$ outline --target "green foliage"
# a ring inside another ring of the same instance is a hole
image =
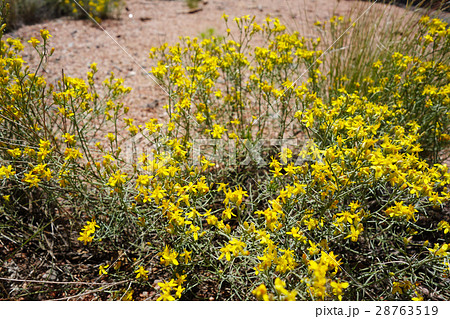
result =
[[[186,2],[187,6],[191,9],[197,9],[201,0],[186,0]]]
[[[219,41],[219,42],[224,40],[224,37],[216,34],[216,30],[213,28],[209,28],[204,32],[200,33],[200,35],[199,37],[201,40],[206,39],[214,39],[214,41]]]
[[[2,13],[6,18],[7,30],[11,30],[16,29],[25,24],[25,25],[38,23],[46,19],[51,19],[66,15],[70,15],[79,19],[85,19],[90,16],[99,22],[103,19],[117,17],[120,13],[124,4],[123,0],[102,0],[78,1],[78,4],[82,6],[82,10],[74,1],[68,0],[1,0],[4,9]],[[7,3],[8,8],[5,7]]]
[[[60,16],[67,13],[62,6],[62,0],[2,0],[2,4],[4,7],[7,3],[9,8],[3,11],[1,15],[5,15],[8,28],[8,30],[17,28],[25,24],[32,24],[37,23],[45,19],[48,19]]]

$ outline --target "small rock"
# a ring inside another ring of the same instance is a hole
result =
[[[153,285],[152,285],[155,290],[159,290],[162,288],[157,284],[162,282],[162,280],[156,279],[155,281],[154,279]]]
[[[159,105],[159,100],[155,99],[157,100],[155,100],[151,102],[146,104],[145,107],[145,108],[149,109],[153,109],[158,107]]]
[[[199,12],[203,10],[202,8],[192,8],[194,9],[189,9],[188,13],[191,14],[193,14]]]
[[[56,272],[55,270],[50,269],[45,273],[43,274],[42,278],[45,280],[52,281],[56,281],[57,277]]]

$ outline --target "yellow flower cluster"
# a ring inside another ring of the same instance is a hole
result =
[[[15,175],[16,172],[13,169],[11,165],[7,165],[9,166],[1,166],[0,169],[0,178],[3,179],[7,179],[14,175]]]
[[[177,280],[171,279],[169,282],[165,281],[161,283],[157,283],[161,290],[161,294],[160,297],[158,297],[157,301],[171,301],[175,300],[175,297],[177,298],[181,298],[181,296],[185,288],[182,287],[182,285],[186,280],[186,275],[181,275],[181,276],[177,274]],[[172,290],[176,293],[174,298],[171,294]]]
[[[312,276],[307,284],[310,288],[311,295],[320,300],[324,300],[327,295],[327,290],[328,284],[332,288],[332,292],[337,298],[342,301],[343,289],[350,287],[348,282],[337,282],[327,278],[327,272],[334,270],[335,275],[338,271],[339,265],[341,264],[340,260],[336,260],[338,256],[335,256],[333,252],[327,253],[322,250],[320,259],[317,260],[319,261],[311,260],[308,263],[308,268],[312,275]]]
[[[80,234],[80,238],[79,236],[78,240],[84,243],[85,245],[90,242],[94,239],[94,234],[96,230],[96,228],[100,228],[100,227],[93,218],[91,221],[87,221],[85,226],[82,228],[82,232],[78,233]]]
[[[261,131],[270,120],[267,115],[270,103],[275,103],[278,98],[286,99],[281,94],[293,85],[292,81],[280,80],[285,70],[290,70],[290,75],[294,75],[295,68],[304,65],[310,67],[311,82],[317,83],[319,72],[317,68],[321,61],[315,61],[323,52],[319,50],[308,50],[305,39],[297,33],[290,35],[282,33],[285,29],[278,19],[267,18],[264,25],[258,25],[253,18],[245,17],[234,19],[243,37],[248,37],[248,41],[255,37],[267,37],[268,47],[247,47],[231,39],[221,42],[218,38],[202,39],[184,37],[182,43],[170,47],[166,44],[151,50],[150,57],[159,60],[156,67],[151,68],[153,75],[167,87],[171,98],[167,107],[171,119],[185,136],[185,140],[201,135],[218,139],[238,139],[247,137],[256,129]],[[297,95],[302,94],[304,86],[294,89]],[[246,116],[244,109],[248,112],[258,114],[254,118]],[[258,102],[253,103],[250,97],[256,93]],[[225,80],[225,86],[218,84],[219,77]],[[311,41],[313,48],[317,47],[320,41]],[[284,112],[284,116],[280,120],[285,121],[289,112]],[[285,106],[291,109],[295,106],[284,102]],[[274,84],[279,81],[284,85],[279,87]],[[248,77],[243,75],[248,71]],[[189,115],[195,113],[195,118]]]
[[[266,286],[262,284],[253,290],[252,293],[258,300],[267,301],[271,300],[271,301],[275,300],[294,301],[296,300],[297,291],[295,290],[288,291],[285,287],[286,287],[286,283],[284,281],[277,277],[274,282],[275,292],[276,290],[276,296],[273,294],[268,294]]]
[[[245,243],[235,238],[232,238],[227,245],[221,248],[220,250],[221,254],[218,259],[221,260],[224,256],[228,262],[229,261],[231,260],[231,255],[236,256],[240,255],[238,254],[247,255],[250,253],[248,251],[244,251],[244,249],[246,245]]]
[[[450,224],[446,221],[440,221],[438,225],[438,230],[442,230],[444,233],[445,234],[449,233],[450,231]]]

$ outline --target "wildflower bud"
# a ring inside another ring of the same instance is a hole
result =
[[[302,260],[305,264],[309,264],[307,263],[309,262],[307,257],[305,253],[304,252],[302,256]]]

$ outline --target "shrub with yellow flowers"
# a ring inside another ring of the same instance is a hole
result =
[[[64,0],[64,4],[70,8],[72,15],[78,18],[87,18],[87,16],[93,18],[98,22],[106,18],[113,17],[119,13],[122,8],[124,4],[124,0],[77,0],[79,1]]]
[[[448,220],[437,216],[449,200],[450,173],[438,156],[445,144],[434,140],[443,140],[448,129],[448,85],[444,80],[450,74],[445,51],[450,35],[441,22],[424,18],[420,21],[435,43],[420,36],[414,40],[435,54],[407,57],[399,51],[373,65],[365,90],[322,85],[328,81],[320,39],[306,39],[296,32],[289,33],[278,19],[267,18],[261,26],[248,16],[233,19],[239,33],[202,39],[183,37],[179,43],[151,49],[150,57],[157,60],[152,72],[170,96],[165,108],[169,116],[167,124],[152,118],[141,124],[128,117],[128,109],[119,99],[130,90],[112,75],[104,81],[102,92],[95,86],[97,67],[93,63],[85,81],[64,76],[56,87],[47,84],[38,71],[30,72],[20,55],[23,45],[16,39],[2,40],[1,108],[0,117],[0,184],[1,206],[8,219],[40,213],[43,225],[68,216],[78,228],[77,239],[82,248],[103,253],[101,263],[91,270],[102,280],[126,282],[110,293],[109,298],[131,300],[139,290],[153,291],[157,300],[195,299],[248,300],[421,300],[421,291],[432,290],[444,298],[449,298]],[[29,40],[43,60],[51,55],[48,49],[49,33],[42,29],[41,38]],[[439,129],[429,130],[429,122],[439,123]],[[411,104],[411,94],[417,94],[416,106]],[[419,106],[421,117],[411,115]]]
[[[354,22],[349,18],[335,17],[324,23],[317,22],[316,26],[326,40],[329,47],[328,57],[325,61],[329,69],[329,75],[322,87],[332,87],[324,95],[328,100],[342,94],[341,89],[351,93],[355,92],[373,102],[397,109],[395,118],[396,124],[401,125],[413,121],[420,125],[419,138],[421,156],[437,164],[443,155],[442,150],[450,142],[448,108],[448,73],[449,57],[446,53],[450,48],[447,23],[436,18],[415,16],[407,12],[394,18],[389,17],[393,12],[363,15],[364,21]],[[375,12],[385,8],[373,8]]]

